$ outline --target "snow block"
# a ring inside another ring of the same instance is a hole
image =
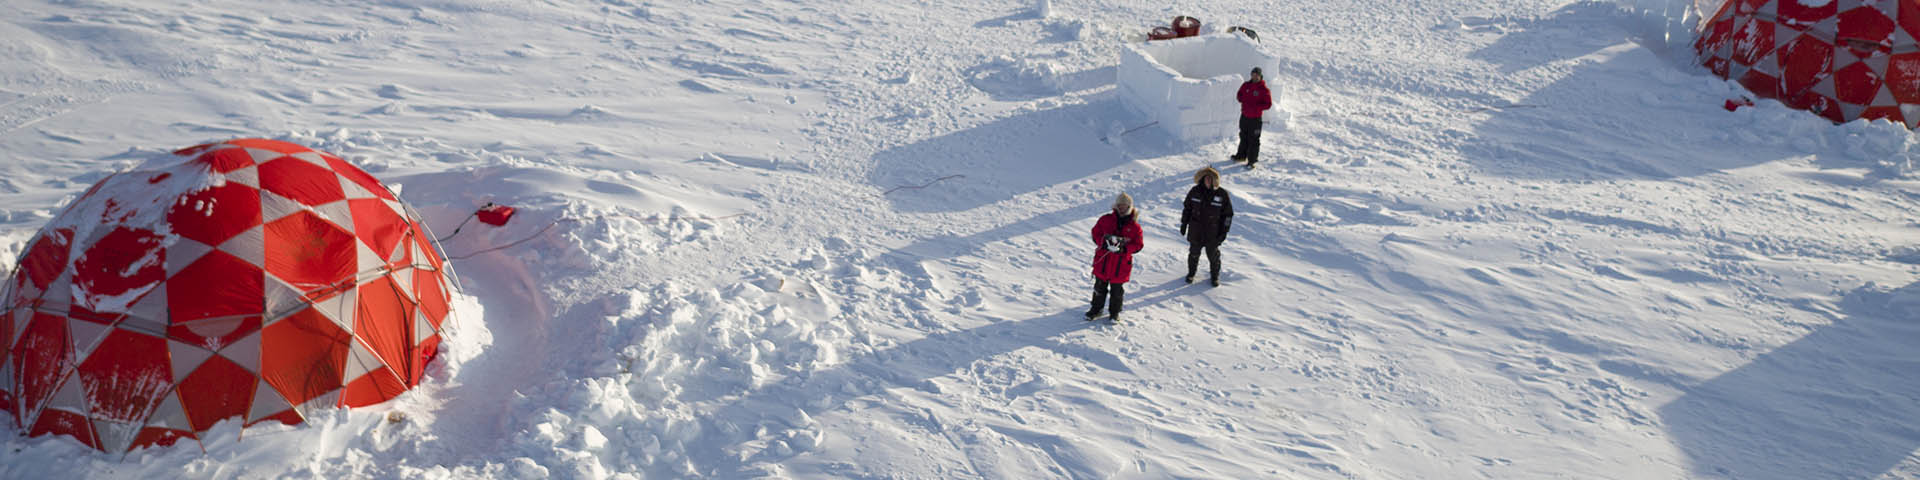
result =
[[[1119,94],[1128,107],[1154,121],[1179,141],[1189,145],[1211,142],[1237,134],[1237,121],[1240,109],[1234,95],[1255,66],[1262,69],[1277,108],[1280,102],[1282,89],[1274,82],[1279,60],[1251,40],[1240,35],[1223,33],[1124,45],[1116,78]]]

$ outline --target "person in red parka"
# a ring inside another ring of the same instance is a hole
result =
[[[1259,139],[1263,124],[1262,118],[1264,111],[1272,107],[1271,94],[1264,82],[1263,76],[1260,68],[1256,67],[1251,70],[1249,80],[1240,87],[1236,96],[1242,110],[1239,122],[1240,140],[1237,152],[1230,158],[1236,161],[1244,161],[1251,170],[1258,161]]]
[[[1143,248],[1142,232],[1137,219],[1137,212],[1129,195],[1122,193],[1115,201],[1110,212],[1099,218],[1091,233],[1091,238],[1096,247],[1093,263],[1094,291],[1090,309],[1085,315],[1088,320],[1098,319],[1104,305],[1109,317],[1116,321],[1121,310],[1124,294],[1124,284],[1129,281],[1132,267],[1132,256]]]

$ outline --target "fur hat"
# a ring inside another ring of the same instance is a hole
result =
[[[1114,201],[1113,206],[1117,208],[1124,206],[1126,214],[1131,214],[1135,212],[1133,205],[1133,199],[1127,193],[1121,193]]]
[[[1209,166],[1210,167],[1204,167],[1194,174],[1194,181],[1196,185],[1205,185],[1205,180],[1211,178],[1215,180],[1216,186],[1220,176],[1219,172],[1215,169]]]

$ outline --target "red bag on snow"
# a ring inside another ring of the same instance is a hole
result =
[[[491,205],[491,204],[477,211],[476,215],[479,220],[484,223],[495,226],[502,226],[508,222],[515,211],[513,207],[502,205]]]

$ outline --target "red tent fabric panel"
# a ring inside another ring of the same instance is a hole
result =
[[[1838,14],[1838,32],[1836,40],[1839,46],[1852,48],[1865,47],[1869,50],[1891,45],[1891,36],[1895,28],[1894,21],[1878,9],[1871,6],[1854,7]]]
[[[1897,7],[1897,12],[1894,19],[1897,28],[1903,30],[1912,35],[1920,32],[1920,8],[1916,8],[1912,3],[1904,3]]]
[[[267,416],[246,424],[248,427],[267,421],[276,421],[286,425],[299,425],[305,421],[296,410],[288,409]]]
[[[1903,53],[1892,55],[1885,77],[1885,84],[1897,101],[1901,103],[1920,103],[1920,53]],[[1903,9],[1903,12],[1910,10],[1920,10],[1920,9]]]
[[[405,219],[387,205],[385,201],[374,199],[348,201],[355,224],[355,232],[363,243],[367,244],[371,251],[385,259],[390,255],[403,237],[409,226]]]
[[[1867,107],[1859,118],[1872,120],[1885,119],[1896,121],[1903,121],[1903,112],[1896,106],[1890,106],[1888,107]]]
[[[27,248],[27,253],[20,262],[20,268],[24,274],[22,277],[32,282],[35,289],[45,289],[50,282],[66,269],[74,233],[71,229],[55,229],[51,234],[44,234],[35,239],[34,243]]]
[[[438,353],[438,347],[442,341],[442,337],[436,334],[423,340],[415,347],[414,352],[413,364],[423,367],[431,363]],[[417,368],[410,378],[404,380],[409,387],[418,385],[424,378],[424,368]]]
[[[1871,104],[1879,92],[1882,86],[1880,78],[1866,62],[1855,62],[1849,65],[1844,66],[1834,72],[1835,87],[1838,101],[1862,105]]]
[[[28,436],[38,436],[51,434],[64,435],[70,435],[84,444],[97,449],[101,447],[90,422],[84,416],[64,410],[48,409],[43,412],[29,431]]]
[[[268,273],[304,292],[326,287],[342,281],[353,279],[358,254],[354,247],[354,236],[311,212],[303,211],[269,223],[265,227],[265,266]]]
[[[341,330],[329,319],[310,307],[267,327],[262,333],[262,378],[290,402],[297,405],[340,388],[343,383],[344,364],[352,338],[350,334]]]
[[[87,400],[88,410],[94,418],[122,422],[139,422],[173,387],[172,378],[165,340],[124,330],[114,329],[90,355],[80,363],[76,380],[81,381]]]
[[[1802,35],[1781,48],[1778,54],[1782,70],[1782,90],[1788,96],[1797,96],[1808,91],[1830,70],[1833,51],[1832,46],[1812,36]]]
[[[407,351],[411,345],[411,329],[415,306],[414,302],[403,295],[398,286],[390,277],[384,276],[359,287],[360,298],[356,315],[353,335],[358,338],[385,364],[396,369],[395,375],[412,370],[408,362],[411,358]]]
[[[259,191],[251,187],[233,182],[188,194],[173,204],[166,218],[172,226],[173,233],[210,245],[218,245],[254,226],[262,224]]]
[[[1776,29],[1774,23],[1760,19],[1750,18],[1741,21],[1741,28],[1735,29],[1732,35],[1733,46],[1730,59],[1741,64],[1750,66],[1760,62],[1764,58],[1773,54],[1775,49],[1775,34]]]
[[[417,263],[423,263],[430,267],[439,275],[446,270],[444,266],[445,261],[437,250],[428,240],[435,237],[429,234],[416,222],[411,225],[412,229],[412,241],[418,246],[423,258],[413,259]]]
[[[178,392],[194,432],[204,432],[219,421],[232,417],[243,416],[250,406],[255,383],[255,375],[222,356],[217,355],[209,358],[179,383]]]
[[[20,397],[22,410],[19,414],[24,416],[41,409],[52,395],[60,380],[73,365],[71,346],[65,317],[36,313],[26,327],[10,355],[15,367],[13,392]]]
[[[289,157],[282,157],[262,164],[259,168],[260,185],[263,190],[282,196],[308,206],[316,206],[346,199],[335,173],[331,169],[301,159]]]
[[[75,290],[89,293],[88,298],[75,298],[74,304],[100,306],[104,303],[118,303],[122,308],[132,303],[132,299],[114,298],[132,293],[139,289],[150,289],[165,280],[163,237],[149,230],[123,227],[114,228],[90,246],[73,263]]]
[[[238,170],[255,164],[253,157],[243,148],[230,148],[204,149],[192,161],[207,165],[215,172],[226,173]]]
[[[396,375],[392,370],[383,367],[374,370],[348,383],[343,392],[341,399],[341,404],[348,407],[359,407],[376,404],[387,400],[406,390],[407,386]]]
[[[1762,98],[1777,98],[1782,94],[1779,90],[1780,83],[1779,79],[1756,70],[1751,70],[1739,79],[1740,84]]]
[[[440,272],[421,269],[416,269],[409,273],[415,277],[413,283],[420,309],[427,319],[436,330],[440,328],[450,309],[448,293],[444,291]]]
[[[258,268],[225,252],[213,250],[175,275],[169,282],[192,287],[167,289],[168,306],[173,326],[169,330],[169,337],[189,343],[209,345],[209,339],[225,345],[258,328],[264,305],[264,273]]]

